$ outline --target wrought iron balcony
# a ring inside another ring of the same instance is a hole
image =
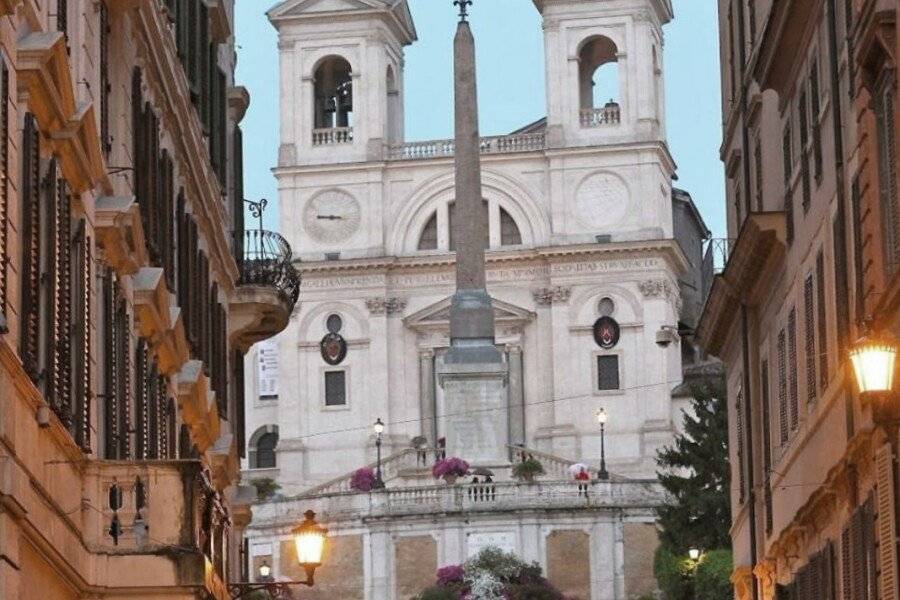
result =
[[[230,328],[232,335],[238,334],[240,344],[248,347],[254,343],[273,336],[283,330],[298,299],[301,279],[292,262],[292,251],[287,241],[277,233],[260,229],[241,232],[236,236],[234,249],[240,273],[236,298],[232,305]]]

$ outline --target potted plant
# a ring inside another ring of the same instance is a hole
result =
[[[281,487],[273,478],[257,478],[251,480],[249,483],[256,488],[257,494],[257,499],[260,501],[265,501],[272,497]]]
[[[542,463],[530,455],[522,461],[514,465],[512,471],[513,476],[518,479],[523,480],[529,483],[533,482],[537,475],[541,475],[545,473]]]
[[[352,475],[350,481],[350,485],[351,489],[361,492],[369,492],[374,488],[375,480],[375,474],[372,468],[364,467],[355,471]]]
[[[437,461],[433,467],[432,472],[435,479],[444,479],[446,483],[451,485],[455,483],[458,477],[466,475],[469,469],[469,464],[465,461],[456,457],[449,457]]]

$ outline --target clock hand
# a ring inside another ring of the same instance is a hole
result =
[[[317,215],[317,219],[322,220],[342,220],[345,218],[344,217],[337,215]]]

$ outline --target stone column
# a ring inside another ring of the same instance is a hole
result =
[[[508,395],[509,429],[509,445],[526,444],[526,430],[524,396],[523,363],[522,348],[517,345],[510,345],[508,351],[509,378]]]
[[[390,572],[392,548],[390,534],[386,532],[372,531],[369,535],[369,557],[368,564],[370,571],[365,578],[370,584],[367,588],[366,598],[373,600],[378,600],[392,597]]]
[[[437,441],[436,398],[434,366],[435,360],[434,350],[419,350],[420,392],[420,408],[421,424],[420,435],[426,437],[430,446],[435,446]]]
[[[593,524],[590,543],[591,551],[591,600],[617,600],[622,597],[617,593],[617,582],[622,574],[619,572],[622,568],[621,564],[617,562],[617,540],[621,542],[621,535],[616,536],[616,522],[607,521]]]

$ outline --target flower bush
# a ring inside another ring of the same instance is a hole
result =
[[[370,467],[364,467],[355,471],[351,477],[350,482],[351,489],[362,492],[368,492],[373,489],[375,481],[375,473]]]
[[[436,584],[422,591],[414,600],[567,600],[564,596],[550,584],[542,575],[540,566],[535,563],[527,564],[514,555],[493,547],[487,547],[463,565],[446,566],[438,570]]]
[[[435,479],[439,479],[448,476],[462,476],[466,475],[469,469],[469,464],[465,461],[456,457],[449,457],[436,462],[432,468],[432,472]]]

